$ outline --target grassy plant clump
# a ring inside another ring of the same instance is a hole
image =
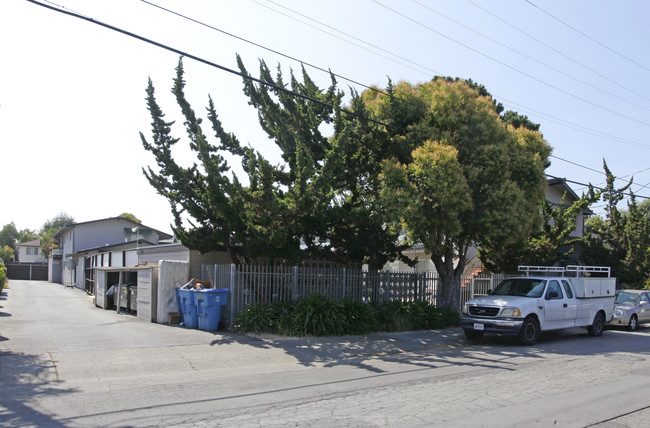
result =
[[[346,334],[357,335],[366,334],[378,330],[377,311],[373,305],[359,301],[351,300],[345,300],[343,303],[343,308],[347,321],[347,329]]]
[[[411,313],[409,303],[400,301],[392,301],[378,305],[378,318],[379,326],[381,331],[395,332],[402,331],[409,331],[414,329],[414,324]]]
[[[237,329],[243,332],[252,332],[259,333],[270,332],[276,320],[277,315],[271,305],[264,303],[256,303],[258,304],[249,305],[240,313],[235,318],[235,322]]]
[[[250,305],[235,318],[236,328],[241,332],[271,333],[287,336],[301,336],[362,335],[377,331],[399,332],[426,329],[440,329],[459,325],[459,312],[450,309],[432,306],[423,301],[409,302],[393,301],[380,304],[373,304],[352,300],[337,300],[314,294],[304,299],[292,302],[261,303]]]
[[[294,326],[298,335],[312,335],[316,336],[335,335],[345,334],[347,330],[347,319],[344,309],[344,303],[321,295],[313,294],[304,299],[296,302],[294,308],[292,316]]]

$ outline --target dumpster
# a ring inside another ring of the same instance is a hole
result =
[[[180,288],[179,291],[179,295],[181,306],[179,309],[182,314],[183,322],[186,327],[191,328],[198,328],[197,308],[194,296],[195,290],[189,289],[184,289]]]
[[[128,307],[130,311],[137,312],[137,285],[129,285],[128,288],[128,296],[129,294],[128,303]]]
[[[221,307],[227,305],[227,301],[229,290],[227,289],[204,289],[200,290],[195,290],[194,294],[197,311],[198,321],[198,329],[206,331],[211,331],[218,330],[219,323],[221,318]]]
[[[127,309],[128,311],[129,307],[129,294],[128,285],[122,285],[120,290],[120,294],[119,299],[120,308]]]

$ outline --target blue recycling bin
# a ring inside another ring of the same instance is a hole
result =
[[[227,301],[229,290],[227,289],[203,289],[201,290],[195,290],[194,294],[198,318],[198,329],[206,331],[213,331],[218,330],[219,323],[221,318],[221,307],[227,305]]]
[[[180,296],[180,288],[175,288],[175,293],[177,305],[179,313],[179,318],[180,318],[179,322],[182,323],[184,322],[183,309],[183,308]]]
[[[186,327],[191,328],[198,328],[198,323],[197,308],[194,295],[196,290],[178,289],[178,293],[180,301],[180,311],[182,315],[182,321]]]

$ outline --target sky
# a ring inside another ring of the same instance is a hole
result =
[[[234,70],[238,53],[251,74],[256,75],[261,58],[272,68],[300,73],[302,63],[312,78],[323,87],[329,84],[329,75],[311,66],[336,72],[340,88],[349,95],[350,89],[363,90],[357,83],[385,87],[389,81],[425,82],[438,75],[466,78],[482,84],[506,108],[526,115],[537,124],[554,152],[547,175],[569,179],[569,185],[579,194],[585,190],[584,182],[604,186],[603,160],[607,162],[620,188],[633,177],[632,189],[641,202],[650,192],[650,59],[648,55],[650,3],[644,0],[613,1],[483,0],[330,0],[326,1],[270,0],[182,0],[58,0],[44,3],[124,30]],[[0,193],[0,227],[13,221],[18,229],[38,230],[48,220],[63,212],[80,222],[132,213],[148,226],[170,233],[173,220],[168,202],[151,187],[141,170],[156,166],[152,155],[142,147],[140,132],[151,141],[151,120],[145,101],[147,83],[150,78],[167,120],[175,120],[174,135],[180,139],[173,156],[187,166],[195,160],[182,127],[182,117],[170,91],[179,55],[93,23],[22,0],[0,1],[0,170],[3,184]],[[185,57],[186,96],[197,113],[204,114],[210,94],[225,129],[275,163],[280,163],[279,151],[260,128],[256,110],[247,104],[241,77]],[[598,214],[604,213],[601,202],[591,208]]]

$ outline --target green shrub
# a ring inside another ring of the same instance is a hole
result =
[[[442,324],[440,328],[454,327],[458,327],[460,324],[460,313],[456,310],[451,309],[444,307],[439,308],[441,314]]]
[[[408,303],[400,301],[391,301],[379,305],[377,309],[378,311],[378,325],[380,331],[396,332],[401,331],[408,331],[413,329],[413,323]]]
[[[319,336],[344,334],[347,329],[347,320],[344,310],[344,306],[341,301],[337,301],[321,295],[312,294],[305,299],[297,301],[294,305],[291,316],[292,322],[292,327],[297,335],[306,335],[304,334]]]
[[[263,303],[258,303],[256,304],[248,305],[244,310],[235,317],[235,324],[237,329],[243,332],[249,332],[262,333],[271,331],[277,315],[271,305]]]
[[[6,275],[7,269],[2,261],[1,263],[0,261],[0,292],[1,292],[5,284],[6,279]]]
[[[413,330],[431,329],[430,314],[432,306],[425,302],[421,301],[415,301],[413,302],[409,302],[407,305],[411,321],[411,326]]]
[[[287,301],[285,302],[277,302],[272,305],[275,319],[274,318],[273,332],[285,336],[294,336],[299,335],[299,330],[295,325],[293,314],[295,307],[295,303],[291,301]]]
[[[347,329],[346,334],[357,335],[366,334],[377,330],[377,311],[373,305],[359,301],[351,300],[345,300],[343,303],[343,310],[347,319],[346,321]]]
[[[339,301],[320,295],[310,295],[305,299],[293,302],[277,302],[270,304],[261,303],[250,305],[235,318],[236,329],[243,332],[274,333],[286,336],[296,336],[313,335],[317,336],[336,335],[361,335],[376,331],[386,331],[393,332],[445,328],[459,325],[459,312],[446,308],[436,307],[420,301],[412,302],[394,301],[376,305],[352,300]]]
[[[459,325],[459,315],[458,311],[452,310],[448,308],[442,307],[429,306],[427,309],[427,318],[428,324],[426,328],[429,329],[440,329]]]

